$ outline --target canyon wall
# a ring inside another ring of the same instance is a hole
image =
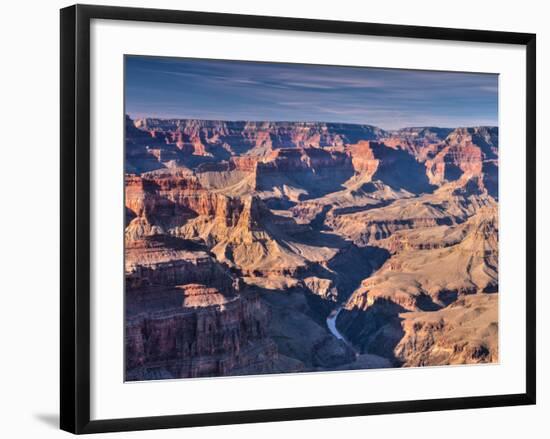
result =
[[[227,375],[493,362],[498,360],[498,129],[493,127],[453,128],[422,127],[385,131],[369,125],[298,122],[207,121],[184,119],[126,119],[125,234],[127,380],[138,380]],[[335,337],[325,319],[339,308],[334,324],[346,340]]]

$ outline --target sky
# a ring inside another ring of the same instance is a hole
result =
[[[498,76],[493,74],[466,73],[297,64],[131,56],[125,58],[125,110],[131,117],[184,118],[221,120],[286,121],[313,121],[370,124],[386,129],[420,126],[450,127],[488,125],[498,125]]]

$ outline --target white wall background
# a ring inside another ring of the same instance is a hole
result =
[[[60,437],[67,434],[58,430],[58,374],[59,194],[59,120],[58,116],[59,92],[58,9],[71,3],[57,0],[46,2],[28,1],[3,3],[1,18],[0,117],[2,134],[0,144],[0,434],[5,437]],[[537,33],[538,39],[538,248],[538,345],[539,349],[538,406],[308,421],[103,435],[113,437],[169,438],[184,435],[189,438],[239,437],[243,438],[308,436],[317,438],[352,437],[397,437],[405,435],[410,438],[544,437],[550,430],[547,418],[550,408],[550,381],[544,372],[548,367],[549,323],[543,319],[545,307],[550,305],[544,294],[550,283],[544,277],[550,257],[541,250],[550,246],[549,234],[543,223],[548,221],[549,209],[546,202],[550,187],[550,174],[542,176],[550,154],[543,147],[548,139],[543,122],[549,118],[550,39],[545,2],[532,0],[517,2],[463,0],[459,2],[392,0],[374,2],[282,0],[263,2],[248,0],[221,0],[92,1],[88,3],[318,18],[436,26],[477,28]]]

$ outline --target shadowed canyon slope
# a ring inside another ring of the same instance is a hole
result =
[[[141,119],[126,118],[125,174],[126,379],[133,380],[434,365],[498,362],[498,129],[494,127],[452,128],[423,127],[386,131],[370,125],[305,122],[272,122]],[[335,316],[333,330],[327,323],[328,316]]]

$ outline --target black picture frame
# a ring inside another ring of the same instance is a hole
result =
[[[536,293],[535,209],[536,109],[536,34],[336,21],[135,8],[77,5],[61,9],[61,61],[60,65],[61,105],[61,213],[61,275],[60,423],[61,429],[75,434],[262,422],[413,412],[418,412],[536,404],[536,323],[535,319]],[[527,149],[526,274],[526,392],[516,394],[405,401],[212,413],[188,414],[120,419],[90,420],[90,152],[90,23],[91,19],[122,20],[279,30],[429,39],[521,45],[526,47],[526,145]]]

